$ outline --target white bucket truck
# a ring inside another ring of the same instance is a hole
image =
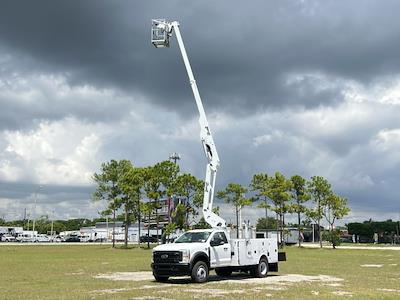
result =
[[[203,214],[205,221],[213,228],[187,231],[172,243],[157,246],[153,249],[152,264],[153,275],[157,281],[165,281],[172,276],[191,276],[192,280],[199,283],[207,281],[210,269],[215,269],[217,275],[228,276],[234,271],[243,271],[250,272],[257,277],[265,277],[269,271],[278,271],[278,257],[285,259],[284,252],[279,256],[277,242],[275,238],[256,239],[254,234],[249,234],[249,229],[245,225],[245,238],[231,239],[225,220],[212,212],[216,174],[220,162],[201,99],[181,36],[178,22],[168,22],[163,19],[152,20],[152,44],[157,48],[169,47],[169,38],[175,32],[199,113],[200,137],[206,157],[208,161],[205,180],[203,207]]]

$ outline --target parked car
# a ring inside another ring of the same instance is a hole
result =
[[[62,238],[59,236],[50,236],[49,239],[50,237],[50,242],[55,242],[57,243],[62,242]]]
[[[65,242],[80,242],[80,238],[77,236],[68,236],[62,241]]]
[[[157,242],[157,238],[152,236],[144,235],[146,236],[141,236],[140,238],[140,242],[143,243],[148,243],[146,242],[155,243]]]
[[[13,236],[6,234],[5,234],[1,236],[1,241],[4,242],[16,242],[16,238]]]
[[[42,234],[39,234],[34,237],[33,238],[33,242],[50,242],[50,238],[46,235]]]
[[[93,241],[96,242],[101,242],[99,243],[107,242],[107,238],[103,237],[99,238],[97,238]]]
[[[18,234],[17,238],[15,239],[19,242],[33,242],[33,236],[30,234],[25,233],[21,234]]]

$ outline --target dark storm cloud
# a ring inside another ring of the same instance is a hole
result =
[[[296,105],[311,107],[322,105],[333,105],[342,99],[340,87],[321,91],[311,83],[305,81],[292,85],[286,85],[287,76],[294,73],[317,72],[367,82],[379,76],[399,72],[400,21],[397,15],[400,4],[396,1],[373,2],[301,1],[254,1],[250,2],[212,1],[191,2],[183,1],[86,1],[82,2],[60,1],[11,1],[0,3],[0,45],[18,60],[21,56],[29,64],[19,64],[20,71],[60,73],[68,78],[70,84],[82,85],[86,83],[101,87],[117,87],[128,93],[134,91],[165,107],[182,111],[189,107],[193,112],[190,90],[175,40],[171,49],[154,49],[149,43],[150,18],[161,17],[179,20],[197,79],[207,107],[211,109],[218,107],[236,114],[241,112],[263,108]]]
[[[94,187],[90,186],[76,186],[68,185],[70,186],[56,185],[43,185],[39,190],[39,184],[35,184],[28,182],[8,182],[0,181],[0,189],[2,197],[10,199],[25,199],[24,202],[27,203],[33,203],[31,198],[37,192],[39,197],[41,198],[41,202],[50,203],[54,203],[67,200],[72,202],[82,200],[82,198],[90,199],[90,194],[94,191]],[[40,195],[46,196],[42,198]]]

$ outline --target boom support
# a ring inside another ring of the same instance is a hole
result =
[[[208,161],[205,180],[203,204],[203,215],[206,222],[212,227],[226,227],[226,222],[212,211],[216,176],[220,162],[219,158],[210,129],[199,92],[197,86],[191,67],[185,48],[180,31],[178,22],[166,22],[163,20],[153,20],[152,37],[152,42],[155,47],[169,47],[169,37],[172,36],[172,32],[175,31],[176,36],[186,69],[199,113],[200,137],[206,157]]]

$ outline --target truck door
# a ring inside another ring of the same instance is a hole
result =
[[[231,261],[231,246],[226,237],[225,233],[223,232],[215,232],[210,241],[210,262],[211,266],[219,266],[230,265]]]

